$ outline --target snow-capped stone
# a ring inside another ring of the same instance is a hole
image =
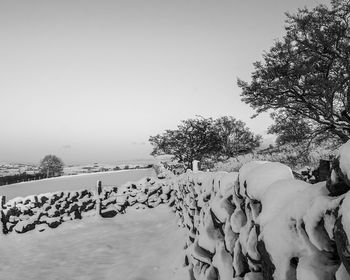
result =
[[[339,166],[344,176],[346,176],[350,181],[350,139],[349,141],[342,145],[339,149]]]
[[[232,263],[233,260],[232,255],[227,252],[223,243],[219,242],[216,245],[216,253],[213,258],[212,264],[218,269],[219,279],[224,280],[231,280],[234,274]]]
[[[267,163],[267,161],[250,161],[242,166],[239,171],[238,179],[239,181],[239,193],[241,196],[245,196],[245,185],[247,177],[252,171],[254,169],[259,165]]]
[[[260,164],[254,168],[252,172],[248,176],[247,174],[245,179],[246,185],[246,191],[248,196],[252,199],[261,200],[264,193],[271,184],[279,180],[290,180],[294,178],[292,171],[289,167],[283,164],[276,162],[267,162],[269,163]]]

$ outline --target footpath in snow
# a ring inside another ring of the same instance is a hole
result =
[[[118,215],[112,219],[100,219],[93,217],[78,221],[67,222],[58,228],[41,232],[32,231],[22,235],[14,234],[0,237],[0,278],[10,280],[24,279],[28,280],[65,279],[134,280],[188,280],[189,276],[187,269],[182,266],[184,258],[183,248],[185,237],[185,232],[177,227],[175,216],[167,206],[161,205],[152,209],[136,210],[129,207],[126,214]]]

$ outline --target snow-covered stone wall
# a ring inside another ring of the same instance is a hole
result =
[[[291,169],[284,164],[273,162],[252,161],[244,165],[238,173],[216,172],[188,172],[182,175],[158,179],[149,178],[119,187],[99,188],[74,192],[61,192],[23,198],[17,198],[2,204],[1,221],[3,233],[15,232],[20,233],[35,229],[41,231],[48,227],[56,227],[63,222],[97,214],[102,217],[111,217],[124,212],[127,207],[152,208],[162,203],[168,203],[178,218],[179,225],[187,230],[187,237],[185,241],[185,261],[191,275],[191,280],[331,280],[350,280],[350,142],[341,148],[339,156],[333,163],[329,179],[325,182],[311,184],[294,178]]]
[[[201,280],[218,279],[223,280],[236,279],[315,280],[348,280],[350,268],[350,249],[348,241],[350,234],[350,194],[344,191],[333,196],[330,186],[344,182],[334,173],[331,181],[312,185],[294,178],[290,168],[280,163],[264,162],[250,162],[242,167],[238,173],[211,172],[187,173],[170,181],[173,191],[174,200],[172,206],[179,219],[179,225],[187,228],[188,236],[185,247],[186,255],[185,260],[193,279]],[[346,165],[347,157],[339,163]]]
[[[170,198],[171,190],[164,179],[146,178],[136,183],[129,183],[119,187],[103,187],[92,190],[83,190],[71,192],[67,191],[66,192],[48,193],[35,196],[30,196],[23,198],[19,197],[6,202],[2,201],[1,220],[0,227],[2,227],[2,233],[7,234],[12,232],[19,233],[24,233],[34,229],[42,231],[49,227],[54,228],[64,222],[77,219],[81,219],[86,216],[98,215],[104,218],[113,217],[119,213],[124,213],[127,207],[143,208],[147,207],[151,208],[155,207],[161,203],[167,203]]]

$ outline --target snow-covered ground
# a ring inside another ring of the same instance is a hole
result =
[[[28,280],[81,279],[87,280],[91,279],[108,280],[186,280],[190,278],[186,269],[182,266],[184,258],[183,249],[185,233],[177,227],[175,218],[167,206],[162,205],[153,209],[137,210],[129,208],[126,214],[120,215],[112,219],[99,219],[95,217],[87,218],[82,221],[68,222],[58,228],[41,232],[34,231],[21,235],[16,234],[6,236],[0,235],[0,278],[10,280],[24,279]]]
[[[86,189],[95,187],[98,180],[101,180],[103,185],[114,186],[119,186],[128,182],[135,182],[145,177],[153,177],[156,175],[154,169],[149,169],[125,170],[117,171],[103,172],[87,174],[83,174],[68,176],[64,176],[34,181],[18,183],[5,186],[0,186],[0,196],[5,195],[7,200],[17,197],[24,197],[29,195],[60,191]]]

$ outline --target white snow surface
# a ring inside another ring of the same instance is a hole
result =
[[[128,208],[127,213],[111,219],[100,219],[96,217],[85,218],[84,220],[68,222],[53,230],[49,229],[43,232],[32,231],[22,235],[1,235],[0,240],[0,273],[1,279],[13,280],[24,279],[28,280],[65,279],[75,280],[79,279],[134,280],[184,280],[189,279],[188,270],[182,266],[184,257],[183,248],[185,237],[185,232],[177,227],[175,218],[167,206],[162,205],[153,209],[139,210]]]
[[[245,164],[240,168],[238,177],[240,185],[240,195],[244,196],[244,182],[246,181],[246,177],[259,165],[267,163],[267,161],[251,161]]]
[[[339,210],[339,214],[342,216],[342,220],[343,228],[349,240],[350,234],[350,194],[348,193],[347,193]]]
[[[278,180],[283,180],[294,179],[292,171],[289,167],[283,164],[276,162],[269,162],[261,164],[254,167],[245,177],[246,184],[247,188],[247,193],[249,197],[260,201],[262,197],[267,188],[274,182]]]
[[[339,149],[339,165],[342,172],[349,180],[350,178],[350,139],[349,141],[342,145]]]
[[[45,193],[61,191],[69,191],[94,188],[98,180],[102,180],[102,185],[119,186],[128,182],[135,182],[145,177],[155,177],[155,173],[154,169],[138,169],[136,170],[127,170],[103,172],[65,176],[33,181],[14,184],[4,186],[0,186],[0,196],[5,195],[7,200],[17,197],[23,197]]]
[[[279,214],[282,209],[292,200],[305,189],[312,186],[304,181],[296,180],[278,180],[269,186],[269,187],[264,193],[262,197],[261,202],[263,206],[262,211],[257,219],[258,223],[263,226],[266,222],[274,219],[275,216]]]
[[[227,192],[231,192],[233,190],[234,186],[235,183],[238,177],[238,172],[231,172],[226,174],[220,178],[220,184],[217,190],[214,190],[220,193],[223,197]]]

